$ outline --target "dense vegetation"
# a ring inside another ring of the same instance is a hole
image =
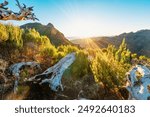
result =
[[[114,46],[110,45],[106,48],[101,49],[99,48],[94,49],[90,48],[82,49],[75,46],[69,45],[63,45],[56,47],[52,43],[51,45],[50,39],[46,36],[42,35],[34,29],[21,29],[18,27],[10,24],[6,25],[0,24],[0,58],[8,62],[8,66],[14,63],[24,61],[37,61],[42,65],[42,69],[44,70],[53,65],[57,62],[63,57],[69,53],[76,52],[76,59],[74,63],[70,67],[70,68],[65,71],[63,78],[63,82],[65,86],[65,90],[64,94],[71,97],[68,99],[75,99],[78,95],[81,90],[84,90],[86,97],[90,99],[107,99],[106,97],[109,95],[115,95],[115,98],[111,96],[111,99],[123,99],[119,94],[118,90],[125,85],[125,74],[133,64],[144,62],[149,63],[149,58],[142,56],[138,57],[135,53],[131,53],[129,49],[128,49],[124,38],[118,49]],[[22,73],[22,78],[25,78],[31,76],[30,72],[26,68]],[[20,93],[27,88],[29,91],[29,87],[25,86],[24,87],[20,85]],[[106,90],[104,94],[102,94],[103,90]]]

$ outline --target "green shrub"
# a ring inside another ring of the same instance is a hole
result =
[[[7,31],[6,26],[0,23],[0,42],[2,42],[8,40],[9,36]]]
[[[122,64],[116,60],[115,60],[114,56],[110,54],[106,54],[101,52],[97,52],[96,55],[96,57],[92,60],[91,69],[92,71],[96,82],[100,82],[104,84],[104,86],[110,89],[111,88],[113,88],[118,87],[123,85],[124,81],[125,75],[127,71],[126,67]]]
[[[70,74],[71,74],[73,78],[78,79],[79,79],[86,75],[90,72],[90,64],[88,58],[88,54],[83,50],[79,50],[78,52],[77,50],[76,57],[76,58],[74,62],[71,66],[69,72],[70,70]]]

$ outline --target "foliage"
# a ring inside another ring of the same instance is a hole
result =
[[[9,35],[8,34],[6,27],[6,26],[0,23],[0,42],[2,42],[8,40]]]
[[[76,60],[75,61],[71,66],[70,70],[70,74],[72,74],[72,76],[76,79],[80,79],[81,78],[90,72],[90,68],[89,64],[88,55],[84,50],[79,50],[78,52],[77,50],[76,56]]]
[[[57,50],[54,45],[51,44],[50,39],[46,36],[42,36],[34,29],[27,29],[29,30],[25,30],[23,35],[24,43],[24,48],[26,48],[26,54],[27,56],[31,56],[35,58],[32,59],[36,59],[35,60],[42,63],[43,65],[44,63],[45,68],[52,65],[57,62],[57,57],[58,55]]]
[[[28,29],[30,30],[25,30],[23,34],[23,37],[24,43],[32,42],[38,45],[38,46],[43,45],[44,45],[44,47],[50,46],[51,44],[49,38],[45,36],[42,36],[38,33],[40,32],[38,32],[34,29]]]
[[[42,49],[41,54],[43,56],[56,57],[57,57],[56,53],[57,55],[57,51],[55,47],[54,46],[50,46],[52,47],[49,47]]]
[[[76,46],[66,45],[62,45],[57,48],[58,50],[58,52],[63,52],[65,55],[73,52],[77,52],[79,50]]]
[[[74,78],[75,79],[80,79],[84,76],[89,73],[90,69],[89,63],[90,65],[90,63],[88,59],[88,53],[84,50],[82,50],[76,47],[77,46],[65,45],[67,46],[61,45],[63,46],[60,46],[57,48],[58,52],[58,59],[59,59],[70,53],[75,52],[76,52],[76,58],[74,62],[70,67],[67,71],[66,69],[65,76]]]
[[[110,89],[111,88],[119,87],[123,85],[126,72],[128,71],[128,66],[127,68],[126,64],[123,64],[116,60],[114,54],[115,56],[115,50],[116,50],[113,46],[109,46],[106,50],[106,52],[104,53],[100,50],[96,53],[96,57],[92,60],[91,67],[96,82],[100,82],[103,83],[104,86]]]
[[[139,60],[147,60],[147,57],[145,56],[141,56],[140,55]]]
[[[131,61],[131,52],[130,52],[128,48],[127,50],[127,46],[125,42],[125,40],[124,38],[120,46],[115,55],[115,59],[116,57],[117,61],[120,61],[122,63],[130,63]]]
[[[6,25],[0,24],[0,37],[1,41],[0,42],[2,41],[4,44],[10,47],[22,47],[23,46],[22,33],[23,32],[19,27],[11,25],[11,24]]]

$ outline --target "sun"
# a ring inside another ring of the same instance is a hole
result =
[[[72,35],[84,38],[86,37],[90,37],[95,36],[95,32],[99,29],[97,29],[97,25],[98,21],[97,22],[95,17],[94,19],[91,15],[91,17],[87,15],[78,15],[80,16],[71,17],[66,24],[66,29],[71,33],[67,35]]]

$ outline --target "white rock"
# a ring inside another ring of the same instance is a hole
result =
[[[150,98],[150,70],[145,66],[138,65],[134,67],[134,68],[129,71],[128,76],[128,84],[127,82],[126,87],[130,94],[129,99],[144,100],[146,100]],[[136,72],[139,72],[140,73],[142,77],[141,79],[137,79]]]

